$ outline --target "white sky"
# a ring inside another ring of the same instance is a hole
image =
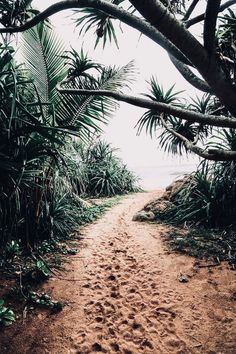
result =
[[[83,38],[78,38],[79,30],[70,24],[70,19],[74,17],[71,11],[63,11],[51,17],[52,22],[68,48],[70,45],[80,52],[81,44],[90,57],[103,64],[120,66],[125,64],[134,59],[139,72],[138,79],[133,85],[131,93],[142,93],[147,92],[147,85],[145,81],[153,75],[157,77],[158,82],[162,84],[164,88],[169,88],[176,82],[176,90],[188,90],[188,94],[183,94],[186,98],[190,95],[195,96],[196,92],[181,76],[170,62],[168,57],[162,48],[142,35],[140,39],[139,32],[122,24],[123,33],[119,33],[119,51],[114,45],[108,46],[103,51],[101,44],[94,50],[94,38],[88,35]],[[153,140],[143,132],[140,136],[136,136],[135,124],[141,116],[144,110],[122,103],[119,109],[107,127],[103,127],[105,131],[104,136],[106,140],[112,143],[114,147],[120,148],[120,154],[125,162],[134,169],[136,167],[147,166],[190,164],[199,160],[195,157],[192,157],[187,160],[176,156],[173,158],[160,151],[157,140]],[[32,4],[41,10],[58,1],[52,0],[34,0]]]

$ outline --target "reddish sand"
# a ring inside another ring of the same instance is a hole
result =
[[[211,354],[236,354],[236,306],[232,295],[236,292],[235,277],[236,273],[228,269],[227,265],[211,268],[198,268],[193,258],[169,252],[163,242],[163,236],[168,230],[166,226],[156,224],[133,222],[132,217],[135,212],[142,208],[145,203],[157,196],[159,192],[147,192],[126,197],[120,204],[111,209],[96,223],[86,227],[82,230],[85,240],[79,254],[71,257],[71,262],[66,265],[67,271],[61,276],[66,279],[52,278],[45,287],[57,300],[63,301],[66,305],[61,313],[50,315],[46,312],[40,313],[33,320],[29,315],[24,324],[14,324],[8,332],[4,330],[0,354],[69,354],[108,353],[137,354],[144,353],[167,354],[171,353],[182,354],[194,353]],[[189,281],[185,283],[178,280],[181,274],[188,277]],[[11,336],[7,340],[7,333]]]

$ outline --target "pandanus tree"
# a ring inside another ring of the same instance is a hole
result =
[[[14,49],[7,42],[6,38],[1,46],[0,67],[0,82],[1,104],[0,108],[1,130],[0,166],[1,186],[0,207],[1,247],[10,239],[15,238],[20,239],[25,246],[34,246],[39,239],[51,237],[54,229],[63,230],[65,236],[66,230],[60,227],[65,221],[65,210],[67,205],[68,213],[67,217],[69,226],[75,226],[76,222],[70,215],[76,211],[75,204],[80,202],[79,198],[70,199],[70,207],[67,199],[73,191],[67,184],[65,189],[65,177],[63,187],[60,179],[56,178],[68,160],[66,144],[72,135],[86,141],[90,135],[101,131],[101,124],[106,122],[118,105],[110,98],[101,101],[101,97],[69,96],[63,97],[56,88],[57,81],[67,80],[67,75],[74,87],[93,88],[104,88],[121,87],[128,84],[123,81],[132,71],[132,63],[122,68],[106,68],[91,61],[83,51],[79,54],[72,49],[66,52],[62,42],[58,38],[49,24],[40,23],[24,33],[21,40],[23,49],[24,65],[17,65],[14,56]],[[13,2],[5,2],[9,5],[17,5]],[[59,217],[62,224],[57,223]]]
[[[118,20],[136,29],[151,39],[167,51],[173,64],[185,79],[195,87],[214,96],[215,100],[215,108],[207,114],[194,111],[191,105],[181,107],[155,99],[146,98],[124,94],[120,90],[74,87],[68,86],[68,80],[58,84],[57,89],[64,95],[88,95],[109,97],[151,110],[161,114],[160,125],[180,144],[187,150],[195,153],[207,159],[214,160],[235,160],[236,152],[228,149],[218,149],[200,144],[198,138],[205,131],[207,136],[204,142],[209,140],[209,127],[224,128],[236,128],[235,117],[236,113],[235,102],[235,69],[234,60],[235,52],[234,48],[235,16],[232,10],[226,14],[224,11],[231,8],[236,2],[232,0],[227,1],[213,0],[206,1],[205,12],[196,15],[196,10],[201,2],[196,0],[190,1],[165,1],[149,0],[144,2],[139,0],[105,1],[85,0],[73,1],[57,1],[40,13],[34,15],[31,19],[15,23],[2,21],[1,33],[11,33],[22,32],[34,26],[57,12],[68,9],[73,9],[77,17],[76,24],[85,32],[95,28],[96,44],[102,39],[104,44],[109,40],[114,40],[117,44],[114,22]],[[203,26],[203,34],[201,40],[191,32],[192,27],[200,22]],[[180,133],[186,130],[186,126],[191,132],[190,136]],[[6,5],[11,1],[1,3],[3,12]],[[203,125],[207,129],[202,129]]]
[[[233,143],[236,126],[235,53],[235,16],[234,7],[236,0],[207,0],[204,4],[199,0],[149,0],[145,1],[137,0],[98,0],[76,0],[58,1],[41,12],[37,13],[32,12],[30,18],[22,17],[22,9],[18,5],[26,2],[21,1],[15,2],[8,0],[0,3],[3,14],[7,6],[18,6],[15,16],[19,20],[15,21],[10,18],[0,19],[1,26],[0,33],[9,35],[13,33],[24,32],[33,28],[41,22],[58,12],[70,9],[74,11],[72,16],[81,33],[95,29],[95,46],[102,40],[103,46],[109,41],[114,41],[118,44],[115,28],[115,22],[125,23],[153,41],[167,52],[172,63],[183,77],[193,86],[204,93],[203,97],[188,103],[177,96],[172,89],[165,93],[153,77],[150,82],[151,92],[144,96],[134,96],[126,94],[120,86],[99,85],[99,80],[92,81],[75,69],[76,57],[67,59],[67,63],[70,67],[67,76],[57,83],[56,88],[64,100],[76,100],[81,98],[88,102],[97,97],[99,107],[107,107],[105,103],[107,98],[125,102],[132,105],[141,107],[147,110],[141,118],[138,124],[139,131],[145,127],[153,134],[161,127],[160,143],[167,150],[175,153],[192,152],[208,160],[224,162],[221,166],[227,166],[233,170],[232,165],[236,159],[236,151]],[[197,23],[202,26],[203,32],[201,37],[192,30]],[[223,136],[223,140],[219,140],[219,136]],[[76,54],[72,51],[67,55]]]

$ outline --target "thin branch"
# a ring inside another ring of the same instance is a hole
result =
[[[206,13],[203,13],[191,19],[186,22],[186,28],[188,28],[204,20],[205,14]],[[222,12],[229,7],[235,4],[236,4],[236,0],[230,0],[228,1],[224,4],[220,6],[219,11],[220,12]]]
[[[212,56],[214,52],[215,44],[215,32],[217,20],[217,18],[220,6],[221,0],[208,0],[207,3],[205,18],[204,23],[203,38],[204,42],[204,46],[207,51],[209,56]]]
[[[38,24],[38,23],[55,14],[64,10],[69,9],[88,7],[94,8],[105,12],[117,19],[136,29],[142,33],[155,42],[168,52],[179,60],[186,64],[191,65],[187,58],[179,50],[154,27],[144,20],[132,14],[118,6],[106,1],[102,0],[68,0],[66,1],[61,1],[48,7],[48,8],[37,15],[33,18],[22,25],[18,26],[8,27],[4,28],[0,28],[0,33],[13,33],[22,32],[31,28]]]
[[[72,94],[89,95],[93,95],[111,97],[119,101],[125,102],[134,106],[150,109],[160,112],[164,112],[173,115],[177,117],[192,122],[190,123],[196,122],[213,126],[233,128],[236,128],[236,119],[229,118],[224,116],[220,116],[208,115],[184,109],[167,104],[155,101],[149,100],[145,98],[134,96],[129,95],[118,92],[106,90],[94,90],[74,89],[62,88],[60,84],[57,84],[57,90],[62,94]]]
[[[200,0],[193,0],[185,14],[185,15],[182,20],[183,21],[187,21],[191,15],[199,1]]]
[[[229,161],[236,160],[236,151],[229,151],[221,149],[211,149],[205,150],[200,147],[195,145],[195,142],[191,142],[185,137],[177,132],[173,129],[168,126],[163,117],[163,114],[161,114],[160,117],[162,124],[166,130],[172,134],[174,136],[181,140],[186,148],[188,150],[207,160],[220,161]]]
[[[212,93],[212,89],[210,87],[206,82],[195,75],[189,68],[189,67],[174,57],[170,55],[169,55],[171,60],[173,64],[180,73],[192,86],[201,91],[209,93]]]

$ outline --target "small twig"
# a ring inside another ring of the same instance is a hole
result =
[[[229,249],[228,252],[228,257],[230,261],[232,258],[232,253],[231,255],[232,248],[228,242],[227,241],[227,245]]]
[[[94,239],[91,237],[80,237],[79,240],[88,239]]]
[[[191,348],[196,348],[204,346],[202,344],[198,339],[191,335],[188,335],[188,336],[197,342],[198,342],[198,344],[192,345]]]

